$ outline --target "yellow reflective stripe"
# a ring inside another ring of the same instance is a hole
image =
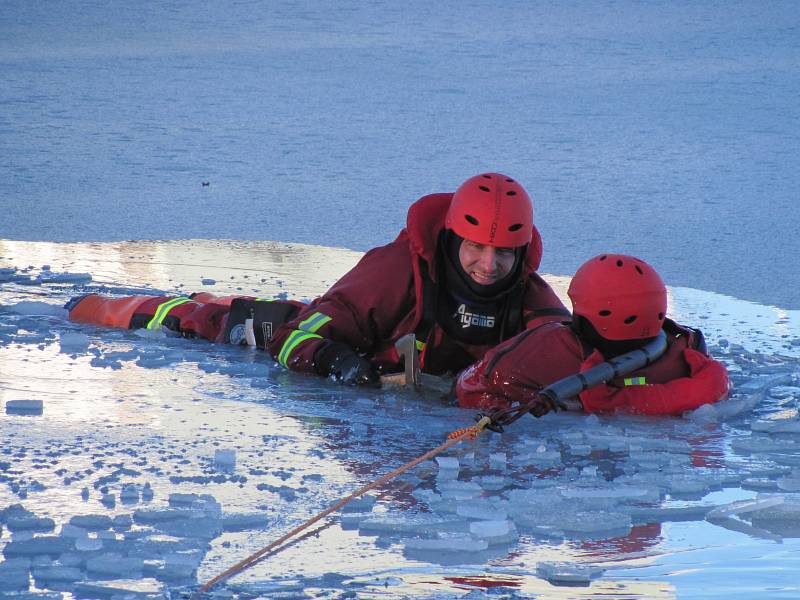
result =
[[[322,336],[301,330],[294,330],[289,336],[283,345],[278,356],[278,362],[283,366],[288,368],[288,359],[291,354],[299,344],[310,339],[322,339]]]
[[[415,345],[416,349],[420,352],[424,351],[425,347],[426,347],[426,343],[420,340],[415,340]]]
[[[254,301],[265,302],[274,302],[275,300],[276,299],[268,298],[264,298],[258,297],[254,299],[256,300]]]
[[[152,318],[147,325],[147,329],[154,330],[159,329],[163,321],[171,310],[175,307],[190,301],[190,299],[185,297],[176,297],[159,305]]]
[[[641,377],[627,378],[624,379],[624,385],[627,386],[642,385],[646,385],[646,378],[642,376]]]
[[[332,318],[320,312],[315,312],[314,314],[300,323],[298,329],[310,332],[316,332],[327,323],[332,320]]]

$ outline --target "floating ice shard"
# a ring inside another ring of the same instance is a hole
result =
[[[125,578],[136,578],[141,577],[144,564],[144,559],[135,557],[125,557],[109,553],[105,555],[91,558],[86,561],[86,568],[88,573],[93,576],[110,579]]]
[[[241,514],[227,514],[222,517],[222,527],[224,531],[242,531],[266,528],[270,521],[267,515],[262,513],[243,513]]]
[[[85,351],[89,347],[90,343],[89,337],[86,334],[78,332],[62,332],[59,339],[60,345],[60,351],[67,354]]]
[[[91,531],[106,530],[111,528],[113,524],[111,517],[99,514],[92,515],[76,515],[71,518],[69,523],[74,526],[86,530]]]
[[[126,503],[135,503],[139,501],[140,495],[140,490],[138,485],[130,483],[123,485],[120,491],[119,497],[121,502]]]
[[[751,430],[755,432],[776,433],[800,433],[800,419],[792,418],[794,419],[780,419],[751,422]]]
[[[76,538],[75,543],[75,548],[80,551],[92,552],[102,549],[104,545],[103,540],[95,537],[90,537],[80,537]]]
[[[762,510],[783,504],[785,500],[783,496],[770,496],[758,499],[733,502],[710,510],[706,515],[707,520],[723,519],[738,515]]]
[[[591,565],[576,564],[561,562],[542,562],[537,564],[537,575],[542,578],[552,583],[583,585],[589,584],[591,580],[598,577],[604,573],[604,569]]]
[[[28,531],[35,532],[49,532],[54,530],[55,526],[55,522],[50,518],[37,517],[33,514],[24,516],[11,516],[6,519],[6,524],[10,532]]]
[[[487,549],[489,545],[487,541],[482,539],[477,539],[470,535],[466,534],[440,534],[439,537],[431,539],[420,539],[416,538],[403,540],[405,547],[412,550],[432,551],[443,552],[462,553],[479,552]]]
[[[29,588],[29,574],[31,565],[31,561],[26,558],[7,558],[5,561],[0,563],[0,592],[16,592],[27,591]]]
[[[512,522],[507,520],[496,520],[488,521],[475,521],[469,524],[469,531],[474,537],[485,540],[490,545],[508,543],[517,539],[518,535],[517,531]]]
[[[74,273],[64,272],[58,273],[43,269],[43,271],[38,275],[37,280],[41,283],[87,283],[92,281],[92,275],[88,273]]]
[[[15,415],[43,415],[43,400],[24,399],[19,400],[8,400],[5,405],[6,414]]]
[[[236,463],[236,451],[232,449],[216,449],[214,455],[214,467],[221,470],[234,470]]]
[[[496,508],[493,504],[485,501],[471,501],[464,504],[459,504],[456,509],[456,515],[471,519],[493,521],[501,521],[507,519],[507,513],[505,510]]]

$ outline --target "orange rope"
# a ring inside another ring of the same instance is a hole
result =
[[[278,546],[282,544],[298,533],[339,509],[354,499],[394,478],[417,465],[439,454],[450,447],[465,439],[473,440],[491,421],[488,417],[484,417],[473,426],[455,431],[448,435],[448,441],[418,457],[367,485],[363,486],[325,510],[321,512],[265,547],[247,557],[205,583],[193,596],[207,591],[217,583],[250,567],[262,557]]]

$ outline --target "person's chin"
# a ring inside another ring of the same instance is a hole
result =
[[[478,274],[472,273],[471,276],[474,282],[480,285],[491,285],[497,281],[497,276],[483,276]]]

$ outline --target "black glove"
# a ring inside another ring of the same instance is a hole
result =
[[[380,387],[380,378],[369,360],[361,356],[344,343],[327,341],[315,352],[314,361],[317,372],[324,376],[332,376],[338,381],[350,385],[363,385],[371,387]]]

